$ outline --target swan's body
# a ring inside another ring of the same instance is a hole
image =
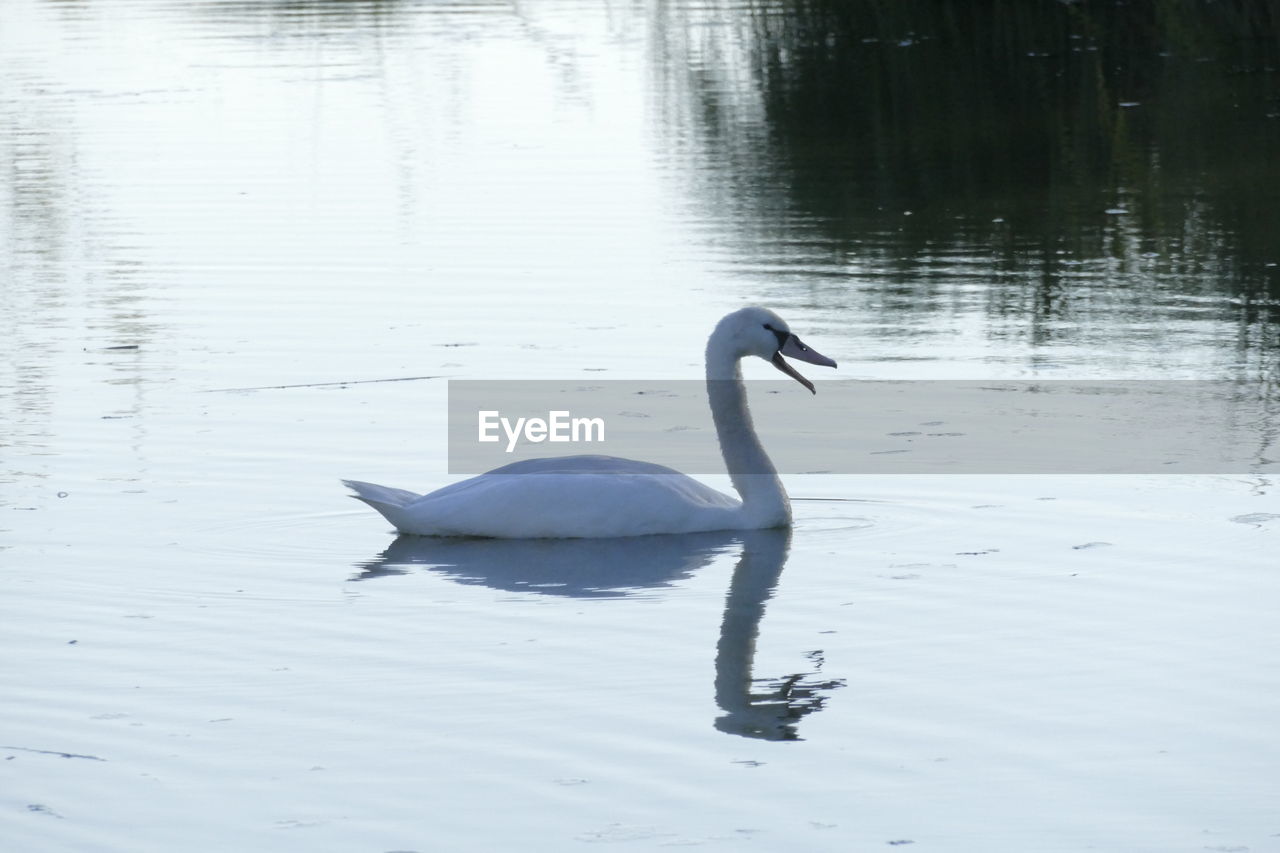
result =
[[[672,469],[655,464],[606,456],[571,456],[520,461],[424,495],[357,481],[344,481],[360,499],[376,509],[402,533],[432,536],[471,536],[505,538],[608,537],[781,527],[791,523],[790,502],[773,466],[753,430],[739,363],[748,354],[764,357],[812,390],[812,385],[781,359],[783,355],[831,367],[836,363],[806,348],[775,313],[761,308],[745,308],[723,317],[707,343],[706,362],[708,395],[721,448],[732,482],[742,499],[732,498]]]
[[[665,533],[686,533],[739,528],[734,517],[741,503],[671,468],[615,457],[590,455],[519,461],[423,495],[353,481],[343,481],[364,500],[384,515],[400,532],[439,536],[456,535],[519,538],[609,537]]]

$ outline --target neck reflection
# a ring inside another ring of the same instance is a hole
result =
[[[715,727],[720,731],[745,737],[773,740],[800,740],[796,727],[802,718],[821,709],[832,691],[846,683],[841,679],[821,679],[817,677],[824,663],[821,649],[806,653],[813,666],[813,670],[776,677],[753,677],[755,651],[767,602],[773,597],[789,552],[790,529],[744,532],[742,553],[733,574],[727,595],[715,662],[715,702],[724,713],[715,720]]]

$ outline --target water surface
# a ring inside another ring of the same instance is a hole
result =
[[[1277,537],[1280,509],[1270,477],[791,477],[795,531],[616,543],[427,543],[392,539],[379,517],[343,498],[339,476],[426,490],[446,482],[446,379],[698,379],[704,339],[717,317],[749,301],[773,306],[852,379],[1274,379],[1280,279],[1272,222],[1280,179],[1276,20],[1263,4],[965,6],[924,10],[870,2],[214,2],[13,0],[0,30],[0,573],[6,700],[0,707],[0,839],[19,850],[564,850],[590,844],[784,850],[1276,850]],[[1274,432],[1266,417],[1246,428],[1264,456]]]

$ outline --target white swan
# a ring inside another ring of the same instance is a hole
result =
[[[782,527],[791,524],[790,503],[778,475],[756,435],[747,405],[739,361],[748,355],[764,358],[814,392],[814,386],[786,362],[782,356],[833,368],[837,363],[805,346],[780,317],[765,308],[749,307],[730,313],[718,323],[706,346],[706,371],[708,395],[720,447],[739,501],[668,467],[633,460],[594,455],[534,459],[513,463],[425,495],[358,481],[343,480],[359,499],[376,509],[402,533],[430,536],[465,536],[503,538],[590,538]]]

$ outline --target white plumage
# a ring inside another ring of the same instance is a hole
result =
[[[358,498],[376,509],[402,533],[430,536],[468,536],[509,538],[611,537],[788,526],[792,518],[787,495],[752,426],[739,364],[745,356],[763,357],[813,391],[813,386],[783,360],[784,356],[834,368],[835,362],[805,347],[773,311],[752,307],[733,312],[720,321],[707,343],[706,362],[708,394],[722,454],[740,500],[723,494],[671,468],[646,462],[596,455],[556,457],[517,462],[424,495],[359,481],[344,480]]]

